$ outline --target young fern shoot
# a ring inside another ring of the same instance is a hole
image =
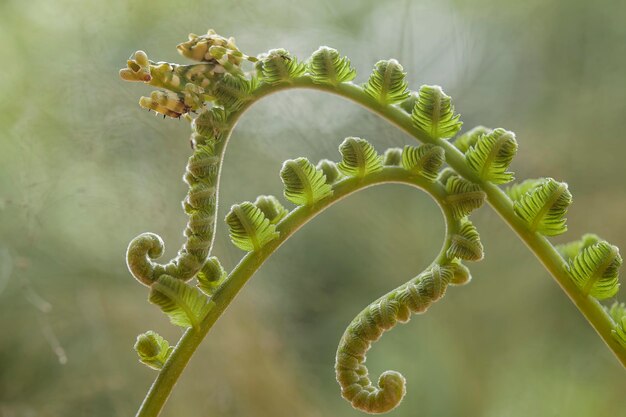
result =
[[[155,262],[164,252],[163,240],[153,233],[142,233],[128,246],[127,261],[131,274],[150,289],[149,300],[169,316],[171,322],[187,330],[175,348],[152,330],[138,336],[135,348],[141,362],[160,372],[136,415],[140,417],[157,416],[193,352],[254,272],[294,233],[329,206],[358,191],[374,185],[400,183],[424,190],[439,205],[447,226],[441,251],[429,266],[402,285],[374,301],[353,319],[340,341],[334,365],[342,396],[354,407],[368,413],[386,413],[399,405],[406,392],[405,378],[396,371],[385,371],[374,384],[364,363],[372,343],[397,324],[407,322],[412,314],[421,314],[445,295],[448,286],[469,283],[471,273],[463,263],[482,260],[484,255],[479,233],[467,216],[488,202],[537,256],[619,360],[626,367],[626,308],[617,301],[607,308],[598,302],[615,296],[619,288],[618,275],[622,261],[618,248],[590,233],[568,244],[555,247],[546,238],[567,231],[565,215],[573,199],[566,184],[550,178],[525,180],[502,189],[498,186],[512,182],[515,174],[508,169],[519,147],[514,132],[478,126],[458,136],[462,124],[451,99],[439,86],[425,85],[412,92],[403,67],[394,59],[378,61],[364,85],[355,84],[356,72],[349,60],[333,48],[322,46],[304,61],[280,48],[253,57],[240,52],[233,38],[224,38],[211,30],[205,35],[189,35],[189,40],[178,45],[179,53],[197,63],[182,65],[151,61],[143,50],[133,54],[119,74],[125,80],[145,83],[159,89],[139,101],[139,105],[166,117],[190,120],[192,152],[183,178],[190,189],[182,205],[189,218],[184,234],[186,239],[175,258],[164,264]],[[233,244],[247,253],[230,273],[211,252],[215,234],[221,165],[230,136],[237,121],[253,103],[274,92],[298,88],[313,89],[339,95],[365,107],[414,137],[422,144],[389,149],[381,155],[364,139],[349,136],[339,146],[341,161],[322,160],[315,164],[302,157],[285,161],[280,171],[285,199],[297,206],[288,211],[275,196],[264,196],[232,206],[225,219]]]

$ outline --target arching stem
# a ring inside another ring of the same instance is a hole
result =
[[[341,83],[337,85],[316,84],[307,76],[293,79],[290,83],[274,85],[265,84],[255,90],[250,100],[236,112],[229,116],[231,127],[251,105],[263,97],[287,89],[299,88],[319,90],[335,94],[355,102],[388,121],[419,141],[440,146],[445,150],[447,163],[464,178],[480,185],[487,196],[487,201],[499,215],[521,239],[550,273],[621,363],[626,368],[626,352],[612,336],[613,321],[597,300],[581,293],[567,273],[565,262],[553,246],[544,236],[530,230],[524,222],[514,213],[512,201],[499,187],[481,179],[468,165],[463,154],[447,141],[430,137],[427,133],[414,126],[409,114],[397,106],[382,105],[356,85],[349,83]],[[235,268],[213,297],[215,306],[199,326],[198,330],[188,329],[178,343],[174,351],[152,385],[138,412],[136,417],[154,417],[158,415],[177,380],[194,352],[213,325],[248,280],[271,254],[287,239],[301,227],[326,208],[349,194],[373,185],[393,182],[404,183],[425,189],[436,198],[443,191],[439,185],[428,182],[401,169],[388,167],[361,180],[349,179],[339,182],[334,188],[334,195],[311,206],[302,206],[295,210],[277,226],[281,236],[260,250],[248,253]],[[224,152],[228,141],[224,141],[219,152]]]
[[[199,325],[197,330],[189,328],[179,341],[171,355],[155,380],[136,415],[138,417],[154,417],[158,415],[180,375],[201,342],[217,320],[250,278],[262,265],[283,243],[303,226],[327,208],[351,194],[372,186],[389,183],[402,183],[425,190],[442,207],[442,202],[446,195],[445,190],[441,184],[429,181],[398,167],[386,167],[381,171],[371,174],[363,178],[350,178],[340,181],[333,186],[333,195],[323,199],[311,206],[299,206],[278,224],[279,237],[265,245],[262,249],[247,253],[216,292],[212,298],[215,305]],[[450,213],[442,208],[446,225],[454,224]],[[446,248],[447,241],[442,245]]]

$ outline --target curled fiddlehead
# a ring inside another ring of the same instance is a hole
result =
[[[186,241],[176,257],[167,264],[159,264],[153,261],[162,255],[164,248],[162,240],[156,234],[144,233],[131,242],[127,251],[127,264],[134,277],[143,284],[149,286],[164,274],[185,281],[192,279],[202,267],[208,255],[213,241],[217,200],[217,181],[221,159],[221,148],[232,128],[228,113],[244,105],[255,84],[244,77],[240,67],[244,59],[251,60],[237,49],[232,38],[227,39],[210,30],[206,36],[190,35],[189,41],[179,45],[178,50],[184,56],[204,63],[196,65],[184,66],[149,61],[145,52],[138,51],[128,60],[127,68],[121,70],[120,75],[125,80],[140,81],[169,90],[168,94],[153,94],[150,99],[142,99],[141,104],[167,116],[175,117],[193,110],[199,110],[205,100],[213,101],[214,106],[202,109],[197,117],[193,119],[191,140],[194,151],[188,162],[184,180],[189,186],[189,192],[183,204],[185,211],[190,218],[185,231]],[[194,94],[192,99],[187,96]]]
[[[223,282],[227,278],[227,273],[219,261],[217,257],[211,256],[213,257],[208,258],[202,268],[198,273],[196,277],[198,282],[197,287],[207,295],[212,296],[216,290]]]
[[[157,333],[153,331],[149,331],[138,336],[134,347],[139,357],[140,362],[153,369],[160,370],[163,366],[173,351],[173,347],[170,346],[168,341],[166,340]]]
[[[357,316],[347,328],[339,344],[335,364],[336,378],[341,387],[342,396],[358,409],[370,413],[385,413],[396,407],[405,395],[405,378],[397,371],[387,371],[381,374],[376,385],[372,383],[365,365],[366,355],[372,343],[379,339],[383,332],[391,329],[398,323],[404,323],[408,321],[412,313],[423,313],[434,302],[442,298],[449,283],[462,284],[469,281],[469,271],[460,263],[461,259],[482,260],[482,247],[476,228],[464,217],[473,210],[466,205],[463,211],[462,222],[456,220],[460,211],[457,204],[448,204],[445,196],[434,195],[452,223],[447,229],[449,234],[442,255],[423,273],[372,303]],[[349,138],[339,148],[350,169],[341,170],[348,176],[359,178],[382,169],[380,158],[366,141]],[[433,183],[437,177],[437,172],[443,161],[442,151],[431,145],[424,145],[420,148],[407,147],[402,154],[402,165],[405,170],[422,176]]]
[[[412,313],[424,313],[432,303],[440,299],[445,293],[446,288],[454,276],[453,268],[434,264],[430,269],[371,304],[357,316],[347,328],[339,344],[336,356],[336,377],[342,389],[342,396],[356,408],[369,413],[386,413],[398,405],[406,393],[404,376],[394,371],[387,371],[381,374],[377,386],[372,384],[365,366],[366,354],[373,342],[379,339],[383,332],[392,328],[398,323],[403,323],[408,321]]]

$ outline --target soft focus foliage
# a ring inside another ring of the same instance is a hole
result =
[[[423,84],[444,86],[467,130],[478,123],[515,130],[519,149],[511,168],[519,179],[540,174],[568,182],[576,200],[567,212],[569,231],[555,240],[567,243],[591,229],[618,246],[626,247],[625,141],[626,87],[626,1],[532,0],[526,2],[405,0],[328,2],[285,1],[151,1],[3,0],[0,5],[0,243],[0,416],[132,416],[155,373],[139,364],[133,346],[137,334],[151,328],[172,342],[180,334],[156,308],[142,301],[148,294],[129,274],[124,263],[125,246],[138,233],[155,230],[170,244],[165,257],[173,256],[186,220],[180,204],[187,190],[181,179],[189,153],[189,128],[184,121],[159,120],[135,104],[146,88],[119,81],[117,69],[140,46],[154,59],[182,61],[173,45],[185,41],[188,32],[204,33],[209,27],[235,39],[248,55],[283,47],[302,61],[322,44],[337,48],[360,73],[353,81],[364,84],[378,59],[398,59],[413,90]],[[389,187],[367,190],[340,203],[303,230],[263,267],[207,338],[181,380],[162,416],[358,416],[337,394],[331,364],[342,331],[363,305],[425,268],[439,245],[421,241],[423,236],[441,236],[443,225],[431,200],[405,187]],[[577,417],[620,415],[626,407],[623,370],[532,256],[488,208],[472,218],[481,231],[486,260],[472,269],[473,281],[464,288],[451,288],[446,299],[381,341],[367,362],[374,373],[395,368],[409,378],[405,403],[393,416],[489,416],[559,415]],[[366,137],[378,150],[415,143],[405,135],[352,104],[322,94],[300,91],[281,94],[259,103],[239,124],[225,161],[220,219],[233,203],[283,191],[278,173],[283,160],[303,155],[312,160],[341,158],[336,149],[344,136]],[[215,251],[229,271],[242,253],[230,244],[226,225],[219,225]]]

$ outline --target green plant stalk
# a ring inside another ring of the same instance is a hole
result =
[[[582,294],[571,279],[566,269],[566,263],[548,239],[536,232],[531,231],[523,221],[514,213],[512,201],[499,187],[481,179],[468,165],[462,152],[445,140],[433,138],[415,126],[409,114],[396,106],[382,105],[355,84],[343,83],[336,85],[316,84],[308,76],[292,79],[289,83],[274,85],[265,84],[255,90],[250,100],[236,112],[230,114],[230,122],[233,127],[244,112],[258,100],[268,95],[284,90],[296,88],[310,89],[328,92],[348,99],[383,118],[419,141],[440,146],[445,150],[446,162],[460,175],[470,181],[479,184],[487,196],[487,201],[498,214],[520,238],[549,272],[614,354],[622,365],[626,368],[626,352],[612,336],[614,321],[595,298]],[[215,306],[201,323],[198,330],[188,329],[178,343],[172,354],[152,385],[136,416],[141,417],[153,417],[158,415],[182,371],[200,343],[213,325],[246,282],[263,263],[283,242],[322,210],[341,198],[366,186],[388,182],[407,182],[399,178],[377,181],[377,175],[370,178],[372,184],[360,183],[356,188],[341,190],[356,179],[347,180],[337,185],[334,196],[330,199],[325,199],[312,206],[304,206],[297,209],[279,224],[280,237],[268,244],[259,251],[249,252],[240,262],[214,296]],[[220,145],[220,152],[224,153],[228,139]],[[390,168],[386,168],[382,172],[389,176]]]
[[[391,183],[401,183],[425,190],[432,196],[442,210],[447,228],[453,228],[455,224],[453,217],[443,202],[446,192],[442,185],[436,182],[432,182],[398,167],[386,167],[381,171],[369,175],[364,178],[350,178],[340,181],[333,186],[334,194],[310,206],[301,206],[294,210],[276,226],[280,234],[278,238],[268,243],[260,250],[247,253],[212,297],[214,306],[196,329],[188,328],[180,340],[155,380],[136,415],[138,417],[154,417],[158,415],[182,372],[193,354],[206,335],[231,302],[251,277],[272,254],[290,237],[313,218],[332,205],[353,193],[375,185]],[[445,251],[450,242],[446,238],[437,260],[445,260]]]

